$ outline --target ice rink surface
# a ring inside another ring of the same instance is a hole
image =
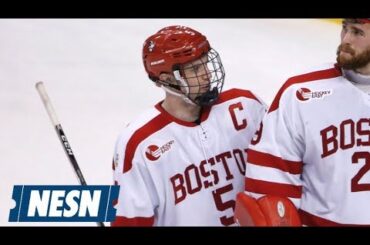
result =
[[[313,66],[335,61],[341,26],[332,22],[315,19],[31,19],[0,19],[0,26],[0,185],[0,226],[29,225],[95,226],[95,223],[8,223],[9,210],[15,205],[11,198],[14,185],[73,185],[79,183],[67,158],[35,88],[35,82],[43,81],[82,171],[88,184],[112,184],[112,174],[111,165],[115,140],[124,126],[144,110],[161,100],[165,93],[152,84],[144,70],[141,57],[141,51],[144,40],[162,27],[178,24],[192,27],[207,36],[212,46],[220,53],[226,72],[225,89],[237,87],[251,90],[269,104],[279,88],[288,77]]]

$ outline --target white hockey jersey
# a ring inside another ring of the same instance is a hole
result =
[[[340,68],[335,65],[330,65],[305,74],[290,78],[282,87],[277,94],[264,119],[255,144],[251,145],[248,151],[248,161],[246,171],[246,191],[256,197],[267,194],[289,197],[299,209],[303,225],[370,225],[370,212],[367,210],[370,202],[370,96],[359,89],[343,77]]]
[[[246,158],[246,150],[266,111],[265,104],[248,90],[231,89],[220,94],[218,101],[211,107],[203,110],[200,124],[181,121],[173,117],[158,104],[129,125],[120,135],[116,143],[114,165],[114,180],[120,187],[118,202],[115,206],[117,208],[116,219],[111,225],[178,226],[211,226],[230,225],[234,224],[233,216],[236,194],[244,189],[244,182]]]

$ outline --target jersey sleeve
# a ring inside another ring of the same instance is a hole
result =
[[[131,167],[128,171],[124,170],[125,157],[133,149],[128,149],[126,148],[130,135],[128,130],[118,137],[115,148],[114,161],[113,165],[114,167],[113,173],[115,184],[120,186],[119,196],[115,207],[117,209],[115,221],[110,224],[113,226],[153,226],[155,221],[154,215],[157,204],[156,191],[155,191],[153,182],[146,167],[145,162],[139,150],[137,149],[130,163]]]
[[[286,197],[290,198],[298,209],[302,191],[302,183],[300,178],[302,171],[302,162],[303,142],[302,138],[303,128],[300,122],[298,108],[291,89],[286,89],[283,94],[279,92],[265,115],[259,128],[248,150],[248,158],[246,172],[245,188],[246,192],[257,198],[267,194]]]

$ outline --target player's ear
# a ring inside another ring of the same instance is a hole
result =
[[[155,84],[160,87],[161,86],[161,82],[167,84],[174,84],[175,82],[174,76],[170,74],[166,73],[161,73],[159,76],[159,81]]]
[[[170,82],[171,80],[171,75],[167,73],[161,73],[159,76],[159,80],[161,81]]]

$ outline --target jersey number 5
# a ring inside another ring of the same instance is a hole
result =
[[[227,209],[232,208],[234,212],[235,204],[235,200],[231,200],[225,201],[222,200],[222,194],[226,193],[233,190],[233,186],[231,183],[227,185],[219,188],[212,192],[213,196],[216,206],[217,210],[221,211],[221,212],[226,210]],[[219,218],[221,222],[224,226],[228,226],[234,223],[234,216],[227,217],[226,215]]]

